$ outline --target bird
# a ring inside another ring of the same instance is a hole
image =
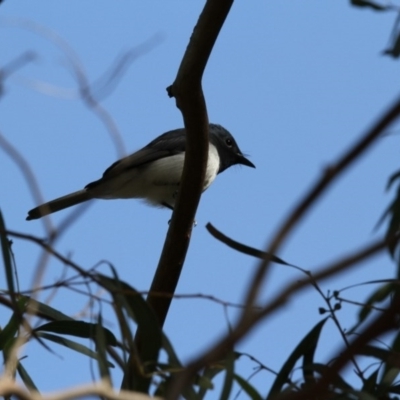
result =
[[[169,131],[159,136],[144,147],[130,155],[115,162],[105,171],[100,179],[88,184],[82,189],[45,203],[29,211],[26,220],[33,220],[92,199],[128,199],[132,198],[143,199],[151,205],[173,209],[175,204],[184,164],[186,141],[186,134],[185,127]],[[250,167],[255,168],[254,164],[243,155],[231,133],[219,124],[209,124],[209,151],[203,190],[204,191],[209,187],[219,173],[224,171],[233,165],[240,164]]]

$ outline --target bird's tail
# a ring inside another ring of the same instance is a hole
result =
[[[91,199],[92,198],[85,189],[78,191],[56,199],[49,202],[43,204],[29,211],[26,220],[31,220],[40,218],[51,213],[56,212],[69,207],[73,206]]]

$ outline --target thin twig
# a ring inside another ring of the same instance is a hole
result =
[[[322,176],[304,196],[289,214],[278,230],[273,239],[266,252],[275,254],[294,227],[298,224],[316,202],[333,182],[337,180],[345,171],[345,170],[363,155],[381,134],[394,123],[400,114],[400,96],[393,104],[372,126],[359,140],[356,144],[350,147],[337,161],[326,168]],[[246,296],[246,302],[250,307],[256,300],[263,284],[270,260],[264,260],[259,266],[257,271],[254,275],[250,288]],[[243,313],[242,318],[247,318]]]
[[[251,313],[247,312],[247,316],[246,320],[241,320],[230,333],[219,340],[210,349],[188,364],[187,368],[180,374],[175,377],[168,399],[176,399],[178,395],[193,377],[197,371],[203,367],[223,358],[227,351],[232,348],[234,344],[238,343],[246,334],[265,318],[275,312],[288,302],[294,295],[298,295],[301,291],[306,289],[314,282],[321,282],[344,271],[354,268],[361,262],[385,249],[388,243],[386,239],[375,242],[327,266],[318,269],[313,276],[303,280],[297,280],[290,283],[272,300],[264,305],[262,311],[258,312],[251,311]]]

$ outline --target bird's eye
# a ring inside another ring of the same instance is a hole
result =
[[[228,147],[232,147],[233,143],[232,139],[228,138],[225,140],[225,141]]]

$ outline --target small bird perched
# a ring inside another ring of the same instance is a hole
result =
[[[99,180],[90,183],[83,189],[43,204],[33,209],[28,212],[27,220],[37,219],[54,212],[73,206],[91,199],[121,199],[136,198],[143,199],[153,205],[173,209],[182,175],[186,144],[186,130],[182,128],[167,132],[156,138],[146,146],[134,153],[114,163],[107,169]],[[207,189],[214,180],[217,174],[236,164],[240,164],[255,168],[254,164],[244,157],[232,135],[222,126],[215,124],[209,124],[209,152],[203,191]]]

